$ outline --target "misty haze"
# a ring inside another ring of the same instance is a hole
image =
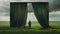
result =
[[[10,21],[10,2],[20,2],[18,1],[23,2],[29,2],[27,1],[31,2],[32,1],[33,3],[34,0],[0,0],[0,21]],[[49,21],[60,21],[59,17],[60,19],[60,10],[59,12],[60,8],[59,6],[60,6],[59,2],[60,0],[55,1],[57,0],[36,0],[34,1],[37,2],[35,1],[40,2],[38,1],[43,2],[49,2],[50,11],[51,11],[49,14]],[[35,17],[33,11],[32,13],[28,13],[28,17],[27,20],[29,20],[36,21],[37,19]],[[29,5],[30,10],[32,10],[31,7],[31,5]],[[33,16],[32,17],[32,15],[33,15]],[[53,16],[52,17],[52,15],[53,15]],[[29,17],[30,17],[30,18],[29,19]],[[53,19],[53,17],[54,17],[54,18]]]

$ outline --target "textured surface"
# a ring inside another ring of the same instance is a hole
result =
[[[40,23],[42,27],[47,28],[49,27],[49,21],[48,23],[49,19],[49,8],[48,10],[49,6],[48,8],[48,3],[35,3],[31,4],[33,5],[34,12],[37,19],[39,23],[39,25]]]
[[[26,11],[27,7],[26,5],[28,4],[24,3],[11,3],[11,5],[10,10],[11,8],[10,13],[10,20],[11,24],[10,22],[11,27],[24,27],[25,21],[26,23],[27,13],[27,9]]]

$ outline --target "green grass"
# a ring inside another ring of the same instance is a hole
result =
[[[49,24],[52,28],[46,29],[40,29],[42,28],[38,22],[32,22],[32,26],[31,24],[32,28],[33,29],[28,29],[28,23],[26,23],[26,28],[23,29],[19,28],[10,28],[10,22],[8,21],[0,21],[0,34],[56,34],[60,33],[60,21],[50,21]]]

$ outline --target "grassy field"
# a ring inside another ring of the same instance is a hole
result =
[[[28,23],[26,23],[26,28],[23,29],[19,28],[10,28],[10,22],[8,21],[0,21],[0,34],[60,34],[60,21],[51,21],[50,20],[49,25],[52,27],[48,29],[40,29],[42,28],[38,22],[32,22],[32,26],[31,24],[32,28],[30,29],[28,29]]]

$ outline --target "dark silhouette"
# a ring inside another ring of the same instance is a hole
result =
[[[31,29],[31,21],[28,22],[29,29]]]
[[[26,23],[27,16],[27,12],[28,8],[26,11],[27,5],[27,3],[10,3],[10,27],[15,27],[24,28],[24,27]],[[40,2],[36,3],[32,3],[32,8],[33,6],[34,13],[40,25],[45,29],[49,28],[49,6],[48,2]],[[29,26],[29,30],[31,27],[31,21],[29,21],[29,25],[28,23]]]

